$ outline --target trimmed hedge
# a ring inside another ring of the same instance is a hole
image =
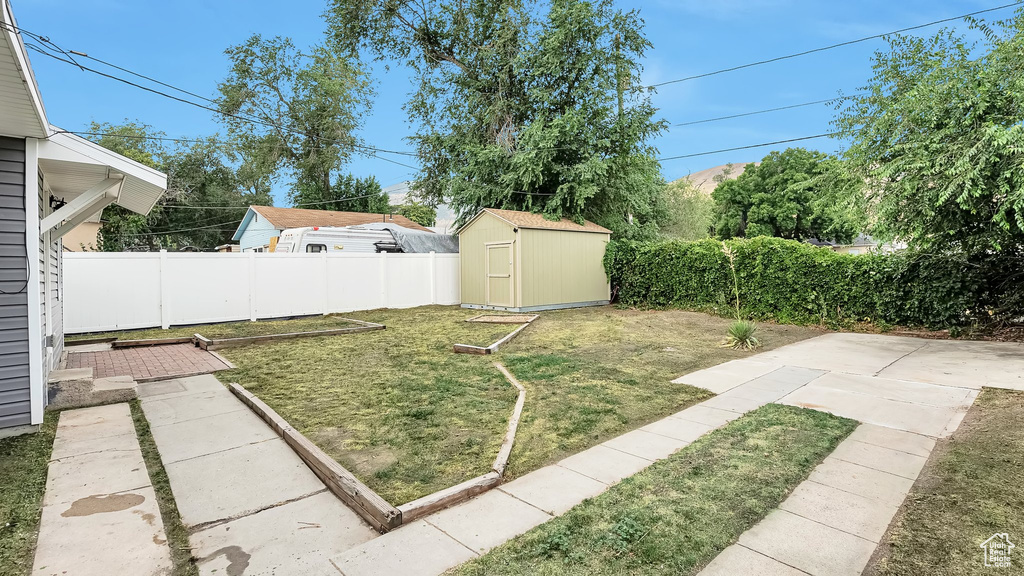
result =
[[[998,303],[1021,301],[999,290],[1001,276],[998,262],[967,262],[963,257],[903,252],[891,255],[849,255],[799,242],[767,237],[725,241],[734,254],[742,314],[750,318],[797,324],[819,324],[836,328],[858,322],[944,328],[969,325],[989,318]],[[730,315],[735,302],[729,261],[719,240],[704,240],[692,242],[674,241],[644,244],[625,241],[610,242],[605,257],[605,266],[621,304],[640,307],[682,307]]]

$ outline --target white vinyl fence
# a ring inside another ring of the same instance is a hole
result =
[[[458,254],[326,254],[220,253],[93,253],[64,253],[64,332],[75,333],[143,328],[334,313],[380,308],[406,308],[432,304],[460,304]]]

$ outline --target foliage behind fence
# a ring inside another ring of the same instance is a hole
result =
[[[958,254],[927,254],[909,251],[895,254],[848,255],[794,241],[760,237],[725,241],[735,253],[742,313],[754,319],[801,324],[819,324],[835,327],[861,322],[947,328],[1021,315],[1022,304],[1017,283],[1006,280],[1004,256],[992,254],[969,258]],[[657,243],[612,242],[605,255],[605,266],[621,304],[643,307],[685,307],[727,314],[733,301],[729,266],[720,241],[703,240],[692,242],[673,241]]]

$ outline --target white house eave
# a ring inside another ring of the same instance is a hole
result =
[[[41,143],[46,149],[46,154],[41,153],[40,157],[57,160],[65,159],[69,161],[82,162],[76,158],[86,157],[94,163],[108,166],[121,173],[137,178],[162,189],[166,190],[167,178],[164,173],[123,156],[103,147],[96,143],[51,125],[50,127],[51,135],[47,140]]]
[[[17,31],[18,27],[8,0],[0,0],[2,7],[0,14],[3,24],[0,28],[0,34],[4,35],[9,46],[16,66],[18,70],[28,97],[34,110],[39,129],[38,133],[18,135],[13,136],[45,138],[49,133],[49,124],[39,88],[37,83],[28,57],[26,48],[21,36]]]

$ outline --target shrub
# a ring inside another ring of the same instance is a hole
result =
[[[728,335],[721,346],[746,350],[752,350],[761,344],[754,334],[756,331],[756,325],[752,322],[744,320],[737,320],[731,324],[728,330]]]
[[[725,241],[734,256],[742,315],[757,320],[839,327],[861,322],[942,328],[968,325],[993,318],[1021,316],[1021,300],[1018,284],[1004,282],[1006,265],[996,253],[969,258],[955,254],[926,254],[908,251],[895,254],[847,255],[795,241],[766,237]],[[643,244],[617,241],[610,243],[605,258],[606,269],[621,304],[640,307],[680,307],[732,315],[734,285],[730,265],[719,240],[703,240],[692,242],[673,241]]]

